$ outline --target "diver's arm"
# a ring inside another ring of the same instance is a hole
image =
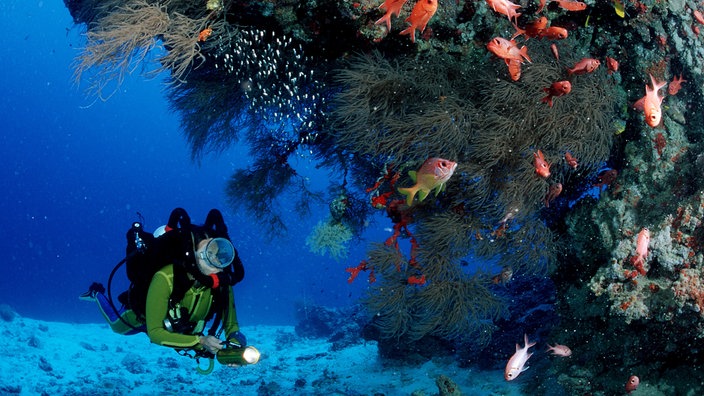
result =
[[[200,346],[199,340],[199,336],[174,333],[167,331],[164,326],[164,321],[167,317],[168,309],[168,303],[171,293],[171,281],[164,271],[158,271],[152,279],[147,296],[146,309],[146,321],[147,333],[152,343],[174,348],[192,348]]]

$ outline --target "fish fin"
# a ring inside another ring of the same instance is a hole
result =
[[[391,19],[391,13],[387,13],[375,22],[375,25],[377,25],[385,23],[387,27],[387,32],[390,32],[391,30],[391,22],[390,17]]]
[[[411,178],[414,183],[417,182],[417,172],[412,170],[413,171],[409,171],[408,174]]]
[[[537,342],[530,343],[528,337],[526,333],[524,333],[524,340],[526,347],[527,348],[531,347],[537,344],[535,343]],[[543,159],[544,161],[544,158],[542,153],[539,149],[538,152],[542,160]]]
[[[435,193],[435,196],[437,196],[446,189],[446,183],[441,183],[434,189]]]
[[[525,46],[523,46],[522,48],[521,46],[520,52],[521,56],[530,63],[532,63],[532,61],[528,55],[527,50],[529,49]]]
[[[421,202],[426,198],[430,191],[421,189],[421,190],[418,191],[418,194],[419,202]]]
[[[416,26],[412,25],[411,26],[405,29],[398,34],[401,35],[409,35],[411,36],[411,40],[414,44],[415,42],[415,34]]]
[[[411,188],[398,188],[399,193],[400,193],[406,197],[406,205],[411,206],[413,202],[413,200],[417,191],[417,188],[413,187],[409,187]]]

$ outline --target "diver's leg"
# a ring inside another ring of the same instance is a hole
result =
[[[140,323],[135,313],[131,310],[126,310],[122,309],[117,311],[104,294],[98,292],[95,297],[101,312],[105,319],[108,323],[112,330],[116,333],[124,335],[133,335],[141,332],[145,332],[146,328],[144,324]]]
[[[88,291],[80,295],[79,298],[86,301],[96,301],[103,316],[110,326],[113,331],[119,334],[128,335],[136,334],[141,332],[145,332],[145,327],[138,319],[134,311],[122,309],[118,310],[110,302],[104,294],[105,290],[104,286],[99,283],[95,282],[89,286]]]

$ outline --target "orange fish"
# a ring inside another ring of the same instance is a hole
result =
[[[514,25],[516,32],[512,38],[512,40],[521,35],[523,35],[527,38],[534,38],[538,37],[543,30],[547,28],[548,20],[546,17],[542,16],[542,17],[527,23],[523,29],[520,28],[516,25]]]
[[[567,68],[568,75],[579,75],[594,72],[600,65],[600,61],[596,59],[590,58],[584,58],[577,62],[573,68]]]
[[[198,41],[203,42],[205,42],[210,35],[211,35],[213,31],[212,28],[208,27],[207,27],[200,32],[198,36]]]
[[[421,276],[413,275],[408,277],[406,282],[410,285],[424,285],[426,282],[426,278],[424,274]]]
[[[510,21],[514,21],[523,14],[520,13],[515,12],[522,7],[508,0],[486,0],[487,4],[496,12],[500,13],[507,16]]]
[[[551,108],[553,105],[553,97],[557,97],[562,96],[571,92],[571,82],[564,80],[552,83],[551,86],[547,88],[543,88],[543,91],[547,93],[547,96],[541,99],[541,103],[547,103]]]
[[[564,28],[556,26],[550,26],[539,33],[539,38],[546,38],[551,40],[564,39],[568,38],[568,31]]]
[[[417,192],[419,201],[423,201],[430,192],[434,190],[436,195],[445,189],[445,184],[452,175],[457,166],[455,162],[439,158],[428,158],[422,165],[418,171],[410,171],[409,175],[416,184],[408,188],[398,188],[399,192],[406,196],[406,204],[410,207]]]
[[[378,7],[381,9],[385,9],[386,11],[385,15],[375,22],[377,25],[385,22],[387,27],[387,31],[391,31],[391,18],[394,14],[397,18],[400,14],[402,8],[407,1],[408,0],[386,0],[383,4]]]
[[[558,3],[559,7],[560,7],[568,11],[582,11],[586,9],[587,8],[587,4],[583,2],[579,1],[567,0],[552,0],[557,3]]]
[[[669,83],[668,88],[668,94],[673,96],[677,94],[681,88],[682,83],[688,81],[683,79],[681,73],[679,77],[675,76],[673,76],[673,80]]]
[[[539,150],[535,153],[533,153],[534,157],[534,165],[536,174],[543,178],[546,178],[550,176],[550,166],[545,159],[543,153]]]
[[[519,49],[515,41],[513,40],[508,40],[501,37],[494,37],[487,45],[488,50],[490,51],[500,58],[504,59],[508,65],[510,60],[515,60],[523,63],[523,59],[532,62],[527,53],[527,47],[524,46]]]
[[[572,169],[576,169],[578,166],[578,162],[576,158],[569,152],[565,152],[564,158],[567,163]]]
[[[619,70],[619,63],[613,58],[607,56],[605,59],[606,64],[607,68],[607,74],[611,75],[613,73]]]
[[[664,97],[659,95],[659,90],[665,86],[666,82],[658,83],[652,75],[649,75],[651,80],[652,88],[650,88],[646,83],[646,95],[640,99],[634,104],[634,108],[644,111],[646,123],[653,128],[660,124],[661,118],[662,117],[661,104]]]
[[[413,9],[410,16],[405,20],[412,25],[400,32],[401,35],[410,34],[412,42],[415,42],[415,30],[418,29],[422,33],[425,29],[427,24],[437,10],[438,5],[437,0],[418,0]]]

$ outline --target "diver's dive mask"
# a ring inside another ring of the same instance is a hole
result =
[[[204,260],[210,266],[221,269],[225,268],[233,262],[235,255],[235,251],[234,247],[230,241],[224,238],[212,238],[207,244],[204,249],[198,252],[200,258]]]

